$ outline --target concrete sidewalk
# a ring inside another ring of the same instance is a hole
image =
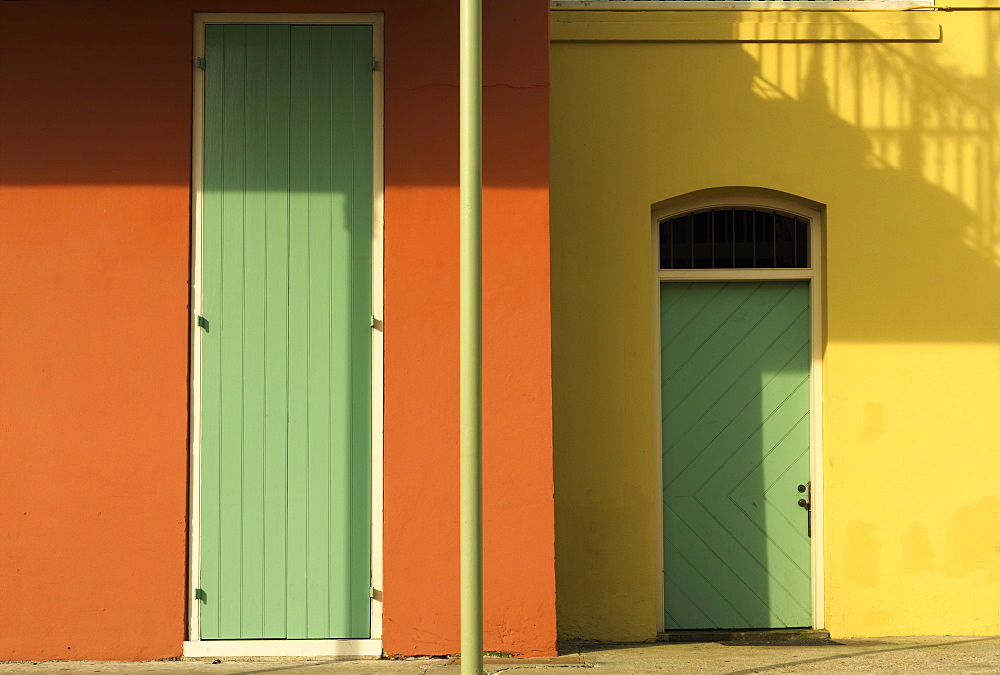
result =
[[[715,643],[681,644],[645,644],[577,646],[580,652],[551,659],[489,659],[486,666],[487,673],[522,671],[524,675],[571,675],[593,669],[595,675],[659,674],[736,675],[802,673],[856,673],[973,674],[1000,673],[1000,637],[915,637],[899,638],[840,640],[835,644],[806,646],[791,644],[778,646],[734,645]],[[336,661],[225,661],[218,663],[191,660],[130,663],[87,662],[33,662],[0,663],[0,675],[90,675],[96,673],[112,675],[176,675],[200,673],[211,675],[319,675],[336,674],[369,675],[458,675],[460,667],[453,659],[408,659],[404,660]]]

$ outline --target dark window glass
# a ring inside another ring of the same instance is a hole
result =
[[[776,240],[776,258],[775,267],[782,268],[792,268],[796,267],[795,252],[795,219],[786,215],[776,214],[775,238]]]
[[[711,212],[714,238],[714,258],[715,262],[714,269],[734,268],[733,214],[732,210],[716,210]]]
[[[668,269],[672,268],[671,247],[671,240],[669,234],[669,221],[660,222],[659,251],[660,269]]]
[[[693,252],[692,268],[712,269],[713,263],[711,211],[692,214]]]
[[[735,268],[753,268],[754,250],[753,211],[740,209],[734,211]]]
[[[669,225],[669,238],[671,242],[671,260],[673,269],[690,269],[692,265],[692,218],[689,214],[670,220]]]
[[[753,214],[754,226],[754,267],[761,268],[773,268],[775,258],[774,223],[775,213],[756,210]]]
[[[808,222],[801,219],[796,219],[796,267],[810,267],[809,254],[809,239]]]
[[[772,210],[745,208],[719,208],[681,215],[660,222],[660,269],[809,268],[809,226],[807,220]]]

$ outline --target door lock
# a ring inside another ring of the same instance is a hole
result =
[[[811,482],[806,482],[808,483],[798,485],[797,489],[799,493],[805,493],[807,497],[798,499],[797,504],[807,511],[807,533],[811,538]]]
[[[806,498],[800,498],[798,501],[798,505],[804,508],[808,511],[811,511],[811,482],[806,482],[808,483],[798,485],[797,488],[799,493],[808,493]]]

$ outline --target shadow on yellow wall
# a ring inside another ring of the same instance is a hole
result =
[[[552,58],[552,227],[553,355],[559,623],[564,639],[647,640],[656,634],[659,483],[654,401],[651,204],[697,190],[725,186],[755,186],[790,193],[825,205],[824,344],[823,416],[825,612],[821,623],[837,635],[964,634],[1000,632],[1000,526],[995,508],[1000,467],[1000,425],[995,412],[1000,391],[1000,136],[999,14],[990,12],[554,12]],[[815,37],[843,35],[836,43]]]

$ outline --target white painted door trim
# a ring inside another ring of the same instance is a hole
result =
[[[185,657],[214,656],[279,656],[368,657],[381,655],[383,616],[382,590],[383,586],[383,372],[384,170],[383,154],[384,88],[384,18],[381,13],[361,14],[284,14],[197,13],[194,17],[192,152],[192,193],[191,343],[189,433],[190,439],[188,572],[187,595],[187,639],[182,646]],[[202,358],[201,331],[196,322],[202,311],[202,226],[204,146],[204,71],[197,68],[197,59],[205,56],[205,27],[210,24],[279,24],[372,25],[375,66],[373,73],[373,104],[372,303],[375,325],[372,332],[371,527],[371,581],[374,591],[371,603],[370,640],[200,640],[200,604],[195,598],[200,569],[201,394],[200,390]]]
[[[654,446],[656,450],[656,493],[658,497],[655,519],[657,526],[657,632],[664,631],[662,483],[662,410],[660,383],[660,284],[670,281],[701,281],[808,280],[810,285],[810,422],[812,502],[811,577],[812,628],[819,629],[825,628],[824,539],[822,416],[822,386],[824,339],[823,279],[825,216],[823,205],[773,191],[753,188],[727,188],[706,190],[653,205],[651,216],[653,283],[652,303],[653,355]],[[701,209],[718,207],[757,207],[781,210],[808,219],[810,224],[810,269],[659,270],[659,223],[668,218]]]
[[[183,656],[187,658],[235,658],[280,657],[299,658],[307,657],[326,660],[335,659],[380,658],[382,654],[381,640],[341,639],[310,640],[306,639],[297,640],[277,639],[275,640],[208,640],[186,641],[183,647]]]

